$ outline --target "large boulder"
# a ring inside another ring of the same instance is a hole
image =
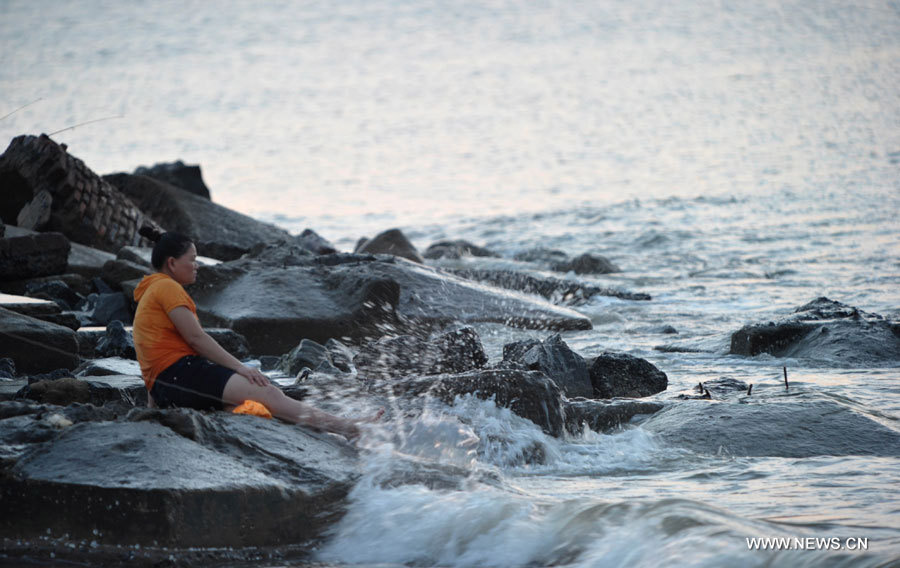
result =
[[[147,243],[137,232],[144,223],[157,227],[135,204],[85,166],[84,162],[70,155],[64,145],[59,145],[44,134],[38,137],[22,135],[14,138],[0,160],[0,187],[4,187],[4,198],[0,203],[0,215],[5,223],[16,224],[27,223],[24,228],[41,231],[62,233],[72,241],[106,251],[114,251],[123,245]]]
[[[39,540],[49,533],[103,545],[135,545],[183,549],[197,547],[264,547],[305,543],[320,536],[323,529],[340,516],[343,499],[358,476],[356,451],[334,437],[277,421],[223,413],[203,414],[195,411],[135,409],[125,417],[97,421],[89,407],[72,406],[49,412],[41,406],[23,408],[20,403],[1,403],[0,408],[18,404],[9,417],[0,420],[4,440],[15,440],[16,446],[0,464],[0,504],[9,514],[0,515],[0,531],[6,538]]]
[[[497,406],[508,408],[514,413],[533,422],[549,435],[557,437],[562,436],[565,430],[565,419],[561,392],[556,383],[540,372],[517,369],[481,369],[464,373],[406,378],[384,382],[383,386],[396,396],[405,397],[419,397],[430,395],[448,404],[453,404],[456,397],[469,394],[484,400],[493,400]]]
[[[520,365],[528,369],[542,372],[556,383],[568,398],[580,397],[591,398],[594,393],[586,362],[582,356],[572,351],[558,333],[544,340],[528,340],[505,345],[503,349],[503,364],[509,364]]]
[[[291,246],[262,250],[261,255],[199,269],[198,282],[190,288],[203,324],[231,328],[245,336],[254,355],[281,355],[294,347],[304,338],[323,343],[330,338],[378,337],[405,329],[448,325],[457,323],[496,322],[514,326],[543,329],[590,329],[590,321],[576,312],[527,297],[497,290],[464,280],[434,269],[392,257],[342,254],[314,256],[306,252],[298,255]]]
[[[16,313],[12,311],[0,308],[0,353],[13,358],[17,370],[22,373],[40,373],[60,368],[74,369],[79,363],[79,347],[76,334],[72,329]]]
[[[553,270],[560,272],[567,272],[572,271],[577,274],[604,274],[621,272],[621,269],[606,258],[599,255],[589,253],[585,253],[567,261],[556,263],[552,266]]]
[[[404,258],[417,263],[424,263],[424,260],[415,247],[399,229],[391,229],[378,234],[373,238],[362,241],[354,252],[361,254],[387,254]]]
[[[305,249],[315,254],[332,254],[338,252],[336,248],[331,242],[317,234],[315,231],[308,228],[295,238],[296,243]]]
[[[74,242],[69,242],[70,247],[65,270],[83,277],[87,280],[99,276],[105,263],[117,257],[109,252]],[[6,237],[35,236],[43,233],[16,226],[7,226],[6,231]]]
[[[408,335],[394,336],[386,336],[363,347],[353,359],[353,363],[361,377],[367,380],[392,378],[413,375],[433,375],[445,373],[458,373],[473,370],[484,366],[488,361],[478,334],[470,326],[437,337],[431,340]]]
[[[834,400],[826,399],[750,402],[710,402],[689,400],[670,405],[644,422],[641,427],[655,434],[664,442],[700,453],[736,456],[763,456],[801,458],[822,455],[840,456],[851,455],[900,456],[900,433]]]
[[[212,202],[206,199],[147,176],[124,174],[112,174],[103,178],[120,190],[152,218],[167,230],[180,232],[190,237],[197,247],[198,254],[222,260],[230,260],[238,258],[259,243],[268,243],[292,240],[290,234],[276,226],[258,221]]]
[[[600,355],[592,361],[589,372],[594,391],[594,398],[608,399],[618,397],[636,398],[649,396],[667,390],[667,376],[649,361],[623,353],[611,353],[607,352]]]
[[[138,167],[133,174],[150,177],[208,200],[210,199],[210,192],[202,178],[202,173],[199,165],[185,165],[181,160],[171,163],[159,163],[151,167]]]
[[[900,361],[900,322],[892,321],[877,314],[871,314],[825,297],[821,297],[796,309],[793,314],[776,322],[746,326],[732,335],[730,353],[739,355],[752,356],[765,353],[780,357],[802,358],[831,366],[866,366],[897,365]]]
[[[46,233],[29,236],[11,237],[0,238],[0,280],[15,280],[43,276],[61,274],[66,271],[70,249],[70,244],[64,235],[57,233]]]
[[[575,306],[586,303],[594,296],[605,296],[614,297],[625,300],[642,301],[651,301],[651,295],[644,293],[637,293],[585,284],[569,280],[544,276],[539,276],[522,272],[502,269],[456,269],[449,271],[460,277],[492,285],[501,288],[542,296],[555,304]]]

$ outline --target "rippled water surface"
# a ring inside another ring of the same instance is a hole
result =
[[[730,334],[745,324],[773,320],[822,295],[887,317],[900,318],[900,8],[896,1],[474,2],[237,2],[67,3],[0,0],[0,116],[36,101],[0,121],[0,137],[57,130],[112,116],[53,136],[101,174],[177,159],[200,164],[215,201],[298,232],[309,226],[346,250],[361,236],[399,225],[421,250],[440,238],[464,238],[498,252],[503,259],[443,261],[445,267],[512,267],[550,274],[509,260],[517,252],[539,246],[607,255],[623,272],[602,277],[555,276],[652,295],[648,303],[598,297],[576,308],[592,319],[594,330],[563,335],[585,357],[614,349],[649,359],[669,375],[669,391],[653,398],[669,403],[701,381],[732,377],[754,385],[752,404],[832,404],[894,431],[900,430],[900,372],[895,365],[848,366],[843,360],[729,356]],[[486,402],[463,399],[451,408],[437,405],[416,422],[393,422],[371,441],[363,479],[352,495],[348,513],[316,558],[330,564],[637,566],[885,566],[900,559],[900,461],[892,456],[757,457],[692,451],[670,444],[637,423],[617,433],[562,440],[548,439],[536,426]],[[749,551],[746,537],[868,537],[868,551]],[[470,473],[453,488],[389,483],[404,474],[408,455]],[[477,328],[493,361],[511,340],[547,335],[485,324]],[[535,446],[546,456],[542,464],[522,459]],[[791,391],[783,391],[782,368],[790,369]]]

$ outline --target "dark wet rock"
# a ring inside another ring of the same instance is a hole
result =
[[[3,238],[5,235],[6,231],[6,227],[4,223],[0,219],[0,238]]]
[[[84,297],[73,290],[64,282],[57,279],[45,280],[30,283],[25,286],[25,294],[29,297],[48,300],[55,302],[62,310],[73,310],[80,302],[84,300]]]
[[[586,253],[569,260],[552,264],[552,270],[560,272],[567,272],[572,271],[577,274],[605,274],[621,272],[621,269],[606,258],[602,256],[589,253]]]
[[[0,160],[0,187],[4,188],[4,198],[0,204],[0,215],[7,223],[14,223],[24,208],[23,221],[29,222],[27,229],[63,233],[71,241],[108,251],[116,250],[123,245],[137,244],[143,241],[137,231],[144,224],[156,225],[141,212],[131,201],[85,166],[84,162],[69,154],[64,146],[59,145],[47,136],[23,136],[14,138]],[[35,210],[47,204],[51,205],[49,217],[41,213],[35,214]]]
[[[361,254],[387,254],[404,258],[417,263],[424,263],[424,260],[417,250],[402,232],[398,229],[390,229],[379,234],[361,244],[354,252]]]
[[[304,338],[322,343],[331,338],[377,337],[409,328],[446,326],[454,323],[499,322],[514,326],[560,330],[590,328],[590,321],[576,312],[476,284],[425,266],[386,256],[335,254],[321,256],[284,254],[290,247],[265,249],[259,256],[201,268],[198,274],[198,282],[190,289],[203,324],[231,328],[245,336],[253,353],[260,355],[282,354],[293,348]]]
[[[447,271],[460,277],[489,284],[501,288],[542,296],[555,304],[569,305],[573,306],[583,304],[595,296],[606,296],[619,298],[624,300],[647,301],[651,299],[651,295],[588,285],[572,281],[549,277],[539,276],[508,270],[484,269],[460,269]]]
[[[141,372],[140,367],[136,360],[117,357],[101,358],[91,359],[84,362],[71,373],[79,378],[125,375],[139,377]]]
[[[51,301],[31,298],[8,295],[0,295],[0,307],[19,314],[66,327],[72,330],[77,330],[80,324],[74,315],[62,311],[56,303]]]
[[[70,249],[70,242],[62,233],[44,233],[28,236],[0,238],[0,280],[16,280],[35,277],[60,274],[66,271]]]
[[[124,325],[121,321],[115,320],[107,324],[105,334],[98,342],[95,351],[98,357],[120,357],[132,359],[136,358],[135,349],[131,333],[127,332]]]
[[[287,376],[296,376],[303,368],[322,373],[337,373],[341,372],[333,363],[330,353],[326,347],[314,341],[307,339],[303,339],[299,345],[281,358],[279,367]]]
[[[662,328],[661,327],[660,333],[665,334],[678,334],[678,330],[674,327],[670,325],[667,325]]]
[[[148,269],[152,269],[152,247],[145,247],[127,246],[121,248],[116,255],[116,260],[123,260],[144,267]]]
[[[332,364],[342,372],[347,373],[353,372],[354,368],[352,363],[354,355],[353,351],[347,346],[338,340],[331,338],[325,343],[325,347],[331,357]]]
[[[281,358],[282,357],[269,355],[264,355],[259,357],[260,364],[260,368],[263,372],[267,372],[279,369]]]
[[[340,516],[342,502],[357,476],[356,452],[336,438],[277,421],[222,413],[204,414],[188,410],[156,411],[136,408],[128,417],[109,421],[87,421],[60,428],[34,413],[0,421],[0,430],[10,436],[30,436],[37,439],[21,454],[1,462],[0,499],[5,509],[29,514],[0,516],[0,533],[10,538],[35,539],[51,533],[106,544],[163,546],[173,548],[274,546],[309,542]],[[78,511],[76,518],[59,511]]]
[[[540,263],[548,265],[552,265],[565,262],[569,260],[569,256],[563,251],[554,249],[540,248],[533,248],[515,254],[513,258],[518,261]]]
[[[16,313],[12,311],[0,308],[0,353],[12,355],[19,373],[38,373],[63,367],[71,370],[79,364],[79,346],[75,332],[69,328]]]
[[[607,353],[600,355],[591,362],[589,371],[595,397],[605,399],[622,397],[635,398],[648,396],[667,390],[667,376],[650,362],[624,353]]]
[[[439,259],[443,258],[452,259],[457,259],[468,256],[477,257],[500,257],[497,254],[485,248],[477,246],[466,240],[446,240],[434,243],[428,247],[423,256],[427,259]]]
[[[0,358],[0,378],[11,379],[16,377],[16,371],[15,364],[14,360],[8,357]]]
[[[335,246],[326,239],[322,237],[312,230],[307,228],[299,235],[295,239],[296,243],[305,249],[317,255],[332,254],[338,252]]]
[[[117,259],[106,262],[101,273],[101,278],[115,290],[121,289],[121,283],[130,280],[140,279],[152,273],[151,269],[142,265],[125,260]]]
[[[508,408],[514,413],[535,423],[547,434],[558,437],[563,435],[565,426],[561,392],[557,384],[540,372],[516,369],[481,369],[464,373],[408,378],[384,382],[385,386],[397,396],[410,397],[432,396],[448,404],[452,404],[457,396],[471,394],[483,400],[492,400],[500,407]]]
[[[720,398],[733,393],[744,394],[748,389],[749,385],[743,381],[729,377],[721,377],[709,380],[698,383],[698,385],[694,387],[694,391],[703,394],[708,391],[715,397]]]
[[[900,434],[874,420],[832,400],[805,400],[784,402],[771,401],[754,403],[684,401],[669,406],[643,423],[642,427],[655,434],[665,443],[702,453],[744,456],[803,458],[821,455],[843,456],[852,455],[900,456]]]
[[[216,342],[237,359],[242,360],[249,358],[251,354],[246,338],[242,335],[231,329],[225,328],[205,328],[204,331],[213,338]]]
[[[617,429],[631,421],[636,416],[644,417],[654,414],[663,408],[663,404],[654,402],[615,399],[607,401],[576,399],[565,402],[566,429],[570,434],[579,435],[583,433],[585,427],[597,432],[604,433]]]
[[[655,346],[652,348],[656,351],[667,353],[698,353],[702,351],[699,349],[683,345],[671,344],[661,345]]]
[[[223,260],[237,259],[259,243],[288,241],[292,238],[287,232],[273,225],[261,222],[216,204],[206,199],[147,176],[123,174],[105,175],[104,179],[120,190],[152,218],[164,225],[166,230],[181,232],[192,239],[200,255]]]
[[[572,351],[558,333],[543,340],[528,340],[505,345],[503,349],[503,363],[514,363],[519,364],[528,369],[542,372],[556,383],[567,397],[583,397],[588,398],[593,396],[593,389],[586,362],[582,356]]]
[[[54,381],[59,379],[73,376],[73,371],[65,368],[62,368],[42,373],[31,374],[27,376],[27,384],[29,385],[43,381]]]
[[[392,378],[414,375],[435,375],[443,373],[458,373],[480,368],[488,361],[478,334],[471,328],[466,327],[440,336],[430,340],[408,335],[384,337],[377,341],[366,345],[352,360],[360,377],[367,380]]]
[[[75,314],[83,326],[107,326],[110,322],[118,320],[130,326],[133,320],[132,302],[122,291],[102,294],[90,294],[80,306]]]
[[[210,199],[210,192],[202,178],[202,173],[199,165],[185,165],[181,160],[171,163],[159,163],[151,167],[139,167],[134,171],[134,175],[140,175],[153,178],[208,200]]]
[[[890,321],[877,314],[872,314],[841,303],[821,297],[795,310],[792,315],[776,322],[746,326],[732,335],[730,353],[749,356],[766,353],[779,357],[803,358],[838,366],[894,365],[900,360],[900,322]]]

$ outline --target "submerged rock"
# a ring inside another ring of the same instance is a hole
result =
[[[702,453],[741,456],[763,456],[801,458],[822,455],[842,456],[853,455],[900,456],[900,433],[893,430],[833,400],[810,400],[803,401],[748,403],[685,401],[669,406],[643,423],[642,428],[654,433],[666,443]]]
[[[891,365],[900,362],[900,322],[890,321],[879,315],[870,313],[821,297],[795,310],[792,315],[776,322],[746,326],[732,335],[730,353],[749,356],[766,353],[779,357],[804,358],[837,366]]]
[[[589,253],[585,253],[570,260],[553,264],[552,269],[559,272],[567,272],[572,271],[577,274],[605,274],[621,272],[621,269],[606,258],[602,256]]]
[[[590,364],[590,379],[593,386],[595,397],[604,399],[622,397],[635,398],[648,396],[667,390],[667,376],[650,362],[624,353],[602,353]]]
[[[607,401],[578,399],[565,402],[566,430],[575,436],[583,433],[585,427],[597,432],[602,433],[617,429],[631,421],[635,416],[649,416],[659,411],[665,406],[661,403],[642,401],[616,399]]]
[[[427,259],[457,259],[468,256],[477,257],[500,257],[497,254],[485,248],[477,246],[466,240],[448,240],[436,242],[429,246],[423,256]]]

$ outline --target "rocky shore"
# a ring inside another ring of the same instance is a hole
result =
[[[134,286],[150,271],[149,246],[136,232],[144,223],[189,234],[204,262],[191,289],[202,325],[231,353],[298,380],[283,387],[287,395],[333,410],[388,408],[387,421],[418,416],[429,400],[450,404],[466,395],[494,401],[555,437],[579,435],[586,427],[603,433],[643,416],[648,430],[697,451],[715,451],[729,435],[716,419],[725,407],[708,408],[707,401],[735,403],[748,424],[758,420],[761,405],[747,404],[746,385],[704,388],[688,401],[656,397],[668,388],[667,375],[648,361],[622,353],[604,353],[588,358],[571,350],[558,332],[591,329],[591,321],[573,309],[597,294],[646,303],[651,296],[508,269],[463,270],[442,268],[444,259],[499,256],[464,240],[437,242],[422,254],[396,228],[359,241],[354,251],[340,251],[310,228],[296,236],[213,203],[198,167],[175,163],[100,177],[46,135],[16,137],[0,158],[0,434],[0,533],[6,557],[138,565],[201,565],[248,560],[302,558],[341,515],[345,497],[360,474],[358,449],[339,438],[280,422],[224,413],[148,409],[130,335]],[[848,364],[894,365],[900,360],[900,324],[821,297],[782,321],[747,326],[733,334],[730,352],[737,356],[845,357]],[[572,258],[563,251],[537,249],[508,260],[562,273],[601,274],[620,270],[606,258],[588,253]],[[543,331],[542,339],[506,344],[501,360],[490,360],[473,325],[485,322]],[[839,416],[849,432],[862,435],[854,450],[897,447],[898,435],[869,419],[845,412]],[[730,440],[735,455],[813,455],[843,450],[825,438],[788,450],[750,440]],[[424,470],[408,482],[441,483],[441,471]],[[796,409],[785,404],[773,416],[787,425]],[[814,407],[821,421],[834,415],[833,404]],[[541,450],[523,451],[522,461],[540,463]]]

